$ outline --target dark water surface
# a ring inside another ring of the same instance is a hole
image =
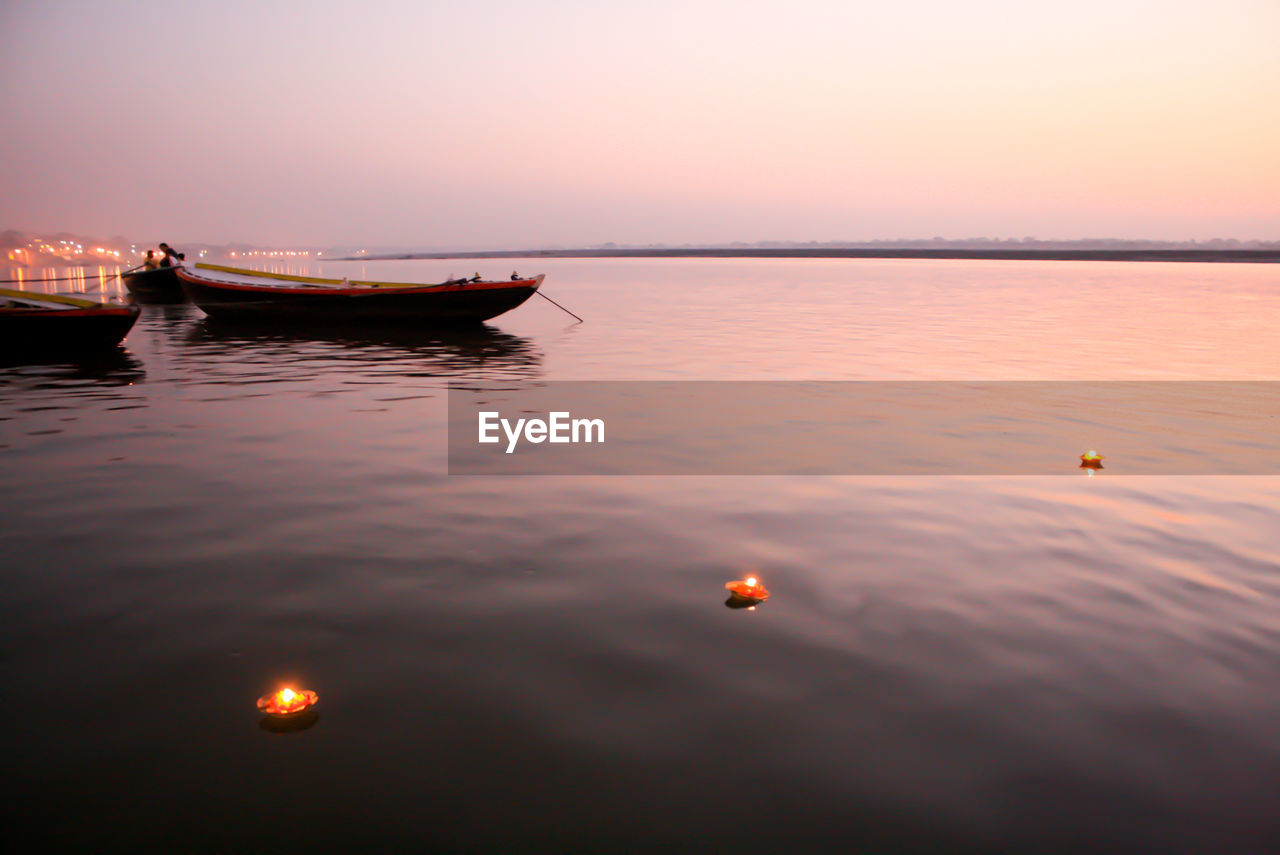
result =
[[[245,327],[210,323],[194,306],[148,307],[121,350],[96,362],[0,366],[0,685],[3,689],[4,824],[23,852],[77,845],[181,852],[320,851],[1003,851],[1280,852],[1280,479],[1272,477],[990,477],[463,477],[446,475],[446,389],[450,379],[519,385],[551,380],[1280,380],[1280,268],[1259,265],[654,259],[533,262],[551,295],[588,319],[580,327],[539,299],[481,329],[443,336],[371,329]],[[254,700],[287,680],[321,694],[314,727],[284,734],[262,729]],[[325,263],[309,273],[434,281],[464,270],[445,262]],[[755,611],[725,609],[724,582],[757,572],[774,595]]]

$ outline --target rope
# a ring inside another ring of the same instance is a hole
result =
[[[577,319],[580,324],[584,322],[582,318],[566,308],[545,294],[541,290],[536,293],[541,296],[563,311]]]
[[[0,283],[30,283],[83,280],[94,278],[104,278],[99,274],[86,274],[86,275],[50,278],[38,277],[30,277],[19,279],[12,279],[0,280]],[[116,278],[120,274],[116,273],[107,275],[105,278],[110,279]]]

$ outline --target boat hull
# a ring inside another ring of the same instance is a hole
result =
[[[215,318],[305,317],[311,319],[401,322],[423,325],[452,325],[480,323],[514,309],[534,295],[542,281],[542,275],[528,280],[430,285],[341,286],[304,286],[293,284],[272,284],[268,278],[259,283],[247,283],[248,273],[241,274],[236,282],[221,281],[187,269],[178,269],[178,276],[187,295],[202,311]]]
[[[38,309],[20,308],[0,308],[0,350],[7,354],[35,352],[78,352],[105,349],[119,344],[132,328],[140,312],[138,306],[103,306],[99,308]]]
[[[130,294],[140,302],[151,303],[185,302],[187,298],[173,267],[142,270],[123,273],[121,277]]]

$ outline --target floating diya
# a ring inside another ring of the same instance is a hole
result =
[[[1090,450],[1081,456],[1081,468],[1098,469],[1103,468],[1102,463],[1104,456],[1099,454],[1094,450]]]
[[[272,694],[264,696],[258,699],[257,704],[258,709],[270,716],[279,717],[294,716],[309,709],[318,702],[318,696],[316,692],[309,690],[296,691],[287,687]]]
[[[732,581],[725,584],[725,588],[730,592],[731,602],[735,601],[748,605],[755,605],[769,598],[769,593],[765,586],[754,576],[749,576],[745,579]]]

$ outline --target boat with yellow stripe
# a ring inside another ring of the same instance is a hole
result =
[[[350,280],[289,275],[202,263],[193,266],[174,268],[188,297],[205,313],[215,317],[260,317],[276,315],[336,319],[402,321],[425,324],[479,323],[516,308],[536,293],[545,276],[508,280],[456,280],[431,284]]]
[[[120,343],[132,327],[141,311],[137,305],[110,305],[82,298],[9,289],[0,289],[0,351],[8,353],[35,351],[77,351],[110,348]]]

